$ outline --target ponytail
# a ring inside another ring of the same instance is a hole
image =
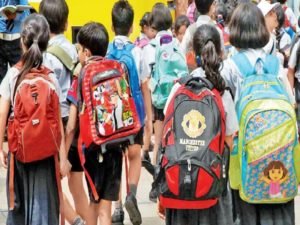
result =
[[[201,59],[202,66],[205,72],[205,74],[207,78],[214,86],[219,92],[223,93],[225,89],[226,85],[224,80],[220,74],[220,68],[222,61],[221,57],[217,54],[215,46],[212,40],[208,40],[204,46],[201,55]]]

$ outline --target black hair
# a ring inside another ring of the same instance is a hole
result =
[[[134,12],[132,7],[127,0],[118,0],[114,5],[112,11],[112,24],[116,35],[121,35],[126,36],[128,35],[133,24],[134,16]]]
[[[214,86],[216,89],[222,93],[224,92],[226,86],[224,80],[220,74],[220,68],[222,63],[222,59],[221,40],[220,35],[218,31],[215,27],[211,25],[205,24],[198,27],[194,35],[193,42],[193,48],[195,53],[198,58],[200,58],[201,64],[200,66],[204,69],[206,77]]]
[[[45,15],[44,16],[48,22],[50,27],[50,32],[56,34],[64,33],[68,19],[69,11],[68,6],[65,0],[42,0],[39,7],[39,13],[43,15]]]
[[[195,0],[196,7],[198,12],[202,15],[206,15],[209,11],[211,6],[214,2],[216,0]]]
[[[223,25],[221,26],[225,26],[225,24],[227,20],[227,8],[225,4],[223,3],[217,3],[216,7],[216,11],[215,15],[216,13],[217,22],[221,24]]]
[[[285,20],[285,13],[283,7],[281,5],[277,5],[274,9],[275,12],[277,16],[278,23],[278,27],[277,27],[278,29],[282,27],[283,27]]]
[[[181,26],[186,26],[186,28],[189,27],[190,23],[190,22],[187,16],[186,15],[182,15],[178,17],[177,17],[175,21],[174,29],[176,34],[177,34]]]
[[[170,29],[172,25],[172,17],[169,8],[162,3],[157,3],[153,6],[152,10],[149,22],[150,22],[150,26],[157,31],[161,31]]]
[[[24,21],[22,25],[21,34],[21,39],[22,43],[26,50],[21,57],[22,67],[18,76],[16,87],[20,84],[26,74],[33,68],[39,69],[42,65],[43,61],[43,52],[47,50],[48,42],[50,37],[50,33],[49,26],[45,17],[39,14],[30,14]]]
[[[234,47],[242,49],[246,49],[250,48],[255,49],[263,48],[269,41],[270,34],[267,29],[264,17],[262,13],[258,7],[254,4],[249,2],[250,3],[242,3],[237,7],[233,13],[229,26],[230,35],[229,40]]]
[[[146,26],[150,26],[150,22],[149,21],[151,13],[150,12],[146,12],[143,16],[142,19],[141,19],[139,24],[141,28],[142,31],[143,29],[143,27]]]
[[[102,24],[94,22],[90,22],[90,23],[85,24],[79,31],[77,35],[77,42],[84,48],[86,48],[91,51],[91,54],[95,56],[105,56],[107,51],[109,40],[109,38],[108,33],[106,29]]]

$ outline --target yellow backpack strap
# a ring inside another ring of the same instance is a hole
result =
[[[68,70],[73,71],[74,69],[74,64],[72,59],[66,51],[59,46],[57,45],[53,45],[47,48],[47,52],[53,55],[59,59]]]

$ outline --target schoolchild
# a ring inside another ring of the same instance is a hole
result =
[[[177,41],[181,42],[186,31],[190,24],[190,22],[187,16],[183,15],[182,15],[178,17],[177,17],[175,21],[174,27],[174,31],[175,37],[179,40]]]
[[[68,17],[69,11],[67,3],[63,0],[44,0],[40,3],[39,10],[40,14],[44,15],[48,22],[50,27],[50,39],[48,45],[47,51],[44,55],[44,64],[54,72],[60,85],[62,91],[63,101],[61,104],[62,117],[64,126],[65,128],[68,120],[70,107],[67,98],[67,94],[70,87],[73,75],[73,67],[78,60],[77,51],[74,45],[71,44],[63,34],[67,28]],[[74,211],[68,202],[67,198],[65,198],[66,202],[65,206],[66,208],[66,219],[72,224],[78,221],[83,222],[80,216],[86,220],[88,211],[84,209],[88,208],[88,199],[84,191],[82,179],[83,175],[83,170],[80,163],[76,146],[72,145],[70,149],[68,149],[68,159],[72,165],[70,174],[68,177],[68,182],[70,190],[74,200],[76,213]]]
[[[192,39],[197,27],[204,24],[208,24],[215,25],[216,27],[215,17],[216,1],[212,0],[194,0],[197,9],[200,14],[197,20],[194,25],[189,26],[183,37],[182,41],[180,45],[183,52],[185,54],[192,50]],[[222,32],[219,28],[218,30],[221,36],[222,37]],[[224,45],[223,38],[222,39],[221,37],[222,46]]]
[[[141,148],[143,144],[143,132],[145,128],[149,134],[151,131],[151,112],[152,114],[151,108],[146,108],[142,110],[146,113],[146,118],[145,121],[141,121],[143,127],[134,139],[134,144],[128,145],[128,155],[129,165],[128,178],[129,188],[124,205],[129,215],[131,221],[134,225],[138,225],[142,223],[142,218],[138,206],[136,197],[138,184],[140,178],[141,166]],[[132,44],[129,39],[129,37],[133,30],[134,10],[127,0],[119,0],[114,5],[112,11],[112,25],[115,36],[109,47],[107,55],[110,59],[110,55],[118,51],[122,51]],[[146,77],[141,74],[142,49],[136,46],[129,52],[133,59],[137,70],[140,88],[144,102],[147,98],[150,99],[150,93],[147,86]],[[121,198],[115,205],[115,210],[112,222],[114,223],[123,222],[124,218],[124,213],[122,207],[122,203]],[[129,71],[129,77],[134,75],[134,71]],[[144,117],[145,115],[139,115],[140,118]]]
[[[101,149],[99,145],[99,150],[95,150],[83,149],[83,151],[78,151],[80,155],[80,159],[83,159],[85,163],[81,160],[81,163],[95,186],[99,199],[95,199],[93,194],[91,184],[87,182],[90,200],[89,207],[84,210],[88,210],[90,214],[87,223],[91,225],[96,225],[99,219],[100,224],[108,225],[111,224],[111,202],[117,200],[120,187],[121,172],[122,166],[122,152],[120,148],[110,149],[104,154],[102,159],[100,161],[98,156]],[[104,57],[107,51],[109,37],[106,29],[102,24],[91,22],[81,28],[77,36],[79,61],[83,67],[87,64],[93,62],[93,58],[98,57]],[[75,79],[69,92],[68,98],[71,102],[71,108],[66,130],[66,142],[69,147],[75,134],[76,130],[76,123],[80,109],[79,99],[81,98],[81,94],[82,86],[78,80],[85,74],[81,72],[78,79]],[[85,132],[87,131],[81,130],[79,132]]]
[[[257,70],[262,67],[256,63],[258,59],[266,59],[267,54],[263,49],[269,40],[270,33],[264,21],[265,18],[258,7],[252,3],[241,3],[234,12],[229,26],[230,34],[230,43],[237,49],[239,53],[243,53],[247,58],[252,66]],[[241,225],[277,224],[291,225],[295,224],[294,217],[294,201],[292,200],[283,204],[251,204],[241,199],[238,191],[233,192],[235,218],[239,220]],[[241,91],[241,86],[244,79],[242,74],[240,71],[244,69],[240,67],[239,68],[232,58],[228,58],[224,63],[221,73],[232,92],[235,97],[235,102],[237,102]],[[294,99],[286,74],[280,64],[279,67],[278,78],[287,92],[289,99],[292,104],[294,103]],[[234,177],[230,172],[230,184],[232,188],[238,177]],[[233,161],[231,160],[231,165],[235,165]],[[244,34],[241,36],[241,31]]]
[[[269,36],[270,36],[269,42],[264,47],[265,52],[268,54],[276,55],[277,51],[276,50],[276,41],[275,30],[278,25],[278,22],[276,13],[274,9],[275,7],[279,5],[279,3],[275,3],[271,4],[267,1],[265,0],[260,1],[257,6],[261,11],[264,16],[266,26],[270,34]]]
[[[170,29],[172,25],[172,19],[171,14],[168,8],[162,3],[156,3],[153,7],[151,14],[150,21],[151,27],[156,31],[156,35],[155,40],[159,41],[164,35],[168,35],[172,36]],[[153,113],[154,129],[155,141],[153,151],[153,157],[152,162],[155,166],[156,160],[158,149],[159,149],[162,132],[162,128],[164,117],[163,110],[153,107]],[[155,47],[151,45],[147,45],[144,49],[143,53],[142,70],[141,75],[149,80],[152,70],[152,68],[155,63]],[[145,98],[145,104],[148,107],[152,107],[151,98],[148,102]]]
[[[286,29],[290,28],[294,31],[292,32],[297,32],[298,30],[298,25],[297,18],[293,10],[288,6],[287,1],[288,0],[277,0],[275,1],[279,2],[282,7],[284,11],[285,16],[284,27]]]
[[[284,11],[281,5],[279,5],[274,9],[277,15],[278,25],[276,29],[276,48],[278,49],[279,53],[281,53],[283,57],[283,64],[286,69],[287,66],[290,53],[290,49],[292,44],[292,42],[291,38],[285,30],[283,26],[284,24],[284,20],[285,16],[284,15]]]
[[[225,119],[226,133],[225,141],[231,150],[233,143],[233,136],[238,129],[238,125],[237,118],[233,101],[229,91],[225,90],[226,85],[224,80],[220,74],[220,69],[222,66],[222,55],[221,42],[219,33],[215,27],[209,24],[205,24],[198,27],[193,39],[193,47],[198,59],[198,68],[192,72],[191,76],[205,78],[209,80],[215,88],[219,91],[222,96],[222,100],[225,111],[226,121]],[[183,224],[194,225],[233,225],[232,208],[232,203],[231,192],[227,191],[226,195],[220,197],[216,205],[207,209],[195,209],[191,210],[183,209],[166,209],[165,219],[167,225],[179,225]],[[181,86],[177,83],[172,90],[173,93]],[[172,93],[170,95],[168,101],[172,98]]]
[[[139,23],[141,30],[139,37],[138,36],[134,44],[139,47],[142,48],[146,46],[149,42],[149,41],[155,37],[155,33],[153,33],[153,31],[150,26],[149,21],[150,16],[150,12],[146,12],[143,16]]]
[[[62,121],[60,119],[60,112],[58,100],[62,101],[62,96],[60,90],[59,85],[54,74],[49,72],[50,70],[43,66],[43,53],[46,49],[48,44],[50,33],[49,26],[46,20],[42,15],[32,14],[25,19],[21,31],[21,39],[23,54],[17,67],[11,67],[1,85],[0,92],[1,97],[0,104],[0,150],[0,158],[2,166],[8,168],[8,174],[13,169],[14,177],[8,176],[8,184],[14,181],[14,196],[7,197],[9,203],[11,199],[14,203],[14,208],[8,212],[7,224],[12,225],[18,225],[22,224],[29,225],[48,225],[59,224],[59,192],[60,180],[59,173],[57,177],[56,168],[57,156],[51,156],[41,160],[26,163],[22,163],[14,153],[15,159],[13,162],[8,160],[13,157],[12,153],[6,154],[3,150],[3,140],[4,132],[9,111],[11,107],[15,110],[13,106],[14,102],[15,91],[26,75],[33,72],[41,74],[48,74],[48,76],[55,87],[55,92],[59,99],[56,100],[53,98],[50,104],[55,104],[53,110],[57,105],[57,112],[54,112],[58,119],[58,124],[61,135],[61,143],[59,152],[60,164],[60,172],[63,177],[68,173],[67,159],[64,142],[64,133]],[[41,150],[40,154],[47,150],[47,145]],[[49,132],[49,126],[48,129],[40,132]],[[39,89],[37,93],[42,95]],[[18,115],[23,114],[19,110]],[[37,123],[42,122],[37,119]],[[49,143],[49,139],[44,141]],[[14,201],[10,198],[15,197]],[[43,139],[44,135],[39,138]]]

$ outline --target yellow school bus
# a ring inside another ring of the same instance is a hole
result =
[[[113,35],[112,31],[111,12],[113,5],[117,0],[66,0],[69,8],[68,28],[65,34],[69,40],[70,40],[74,43],[76,39],[76,35],[80,27],[86,23],[92,21],[100,22],[106,27],[109,33],[110,39],[112,39]],[[134,22],[134,27],[133,32],[130,37],[132,41],[138,36],[140,32],[139,21],[145,12],[150,11],[155,3],[160,2],[164,3],[169,6],[174,15],[173,5],[173,1],[167,0],[129,0],[129,1],[133,8],[135,13]],[[39,4],[42,0],[29,0],[29,4],[31,5],[38,11]]]

